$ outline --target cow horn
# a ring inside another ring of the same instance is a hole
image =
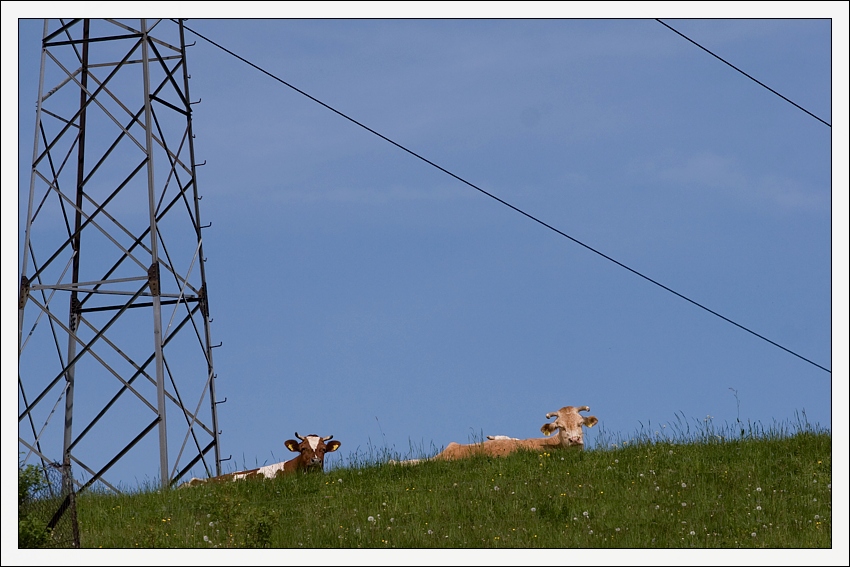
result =
[[[322,439],[323,443],[324,441],[328,441],[332,439],[333,439],[333,435],[329,435],[331,436],[323,437]]]
[[[556,412],[546,413],[546,418],[549,419],[558,415],[558,413]]]
[[[300,436],[296,430],[295,434],[295,437],[302,441],[304,440],[304,437]]]

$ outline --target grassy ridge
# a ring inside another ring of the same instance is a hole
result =
[[[390,465],[379,459],[317,475],[294,475],[266,481],[250,481],[163,491],[148,489],[126,495],[80,494],[77,502],[83,548],[237,548],[252,547],[319,548],[831,548],[831,434],[808,427],[791,434],[746,435],[736,440],[710,434],[686,442],[642,439],[606,444],[609,448],[581,451],[524,452],[505,458],[474,458],[458,462],[428,462],[415,466]]]

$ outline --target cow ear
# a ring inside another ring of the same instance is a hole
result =
[[[553,433],[558,430],[557,425],[556,427],[554,423],[546,423],[541,427],[541,431],[544,435],[549,436]]]
[[[598,419],[594,416],[588,416],[584,418],[584,425],[589,428],[592,427],[598,423]]]
[[[299,443],[295,440],[290,439],[284,442],[284,444],[286,448],[293,452],[300,452],[299,445]]]
[[[337,440],[334,440],[327,443],[326,444],[326,450],[327,452],[331,452],[335,451],[340,447],[341,443],[341,442]]]

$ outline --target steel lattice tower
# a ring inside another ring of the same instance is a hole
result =
[[[45,20],[32,168],[20,270],[19,323],[19,451],[24,463],[62,463],[66,481],[81,491],[98,482],[119,493],[119,489],[107,480],[132,454],[151,466],[132,473],[157,477],[163,486],[170,486],[200,462],[208,473],[222,474],[202,233],[192,131],[192,118],[183,24],[172,20],[75,20]]]

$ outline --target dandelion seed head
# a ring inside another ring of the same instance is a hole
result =
[[[683,482],[682,481],[681,486],[682,488],[686,488],[687,486],[687,484]]]

